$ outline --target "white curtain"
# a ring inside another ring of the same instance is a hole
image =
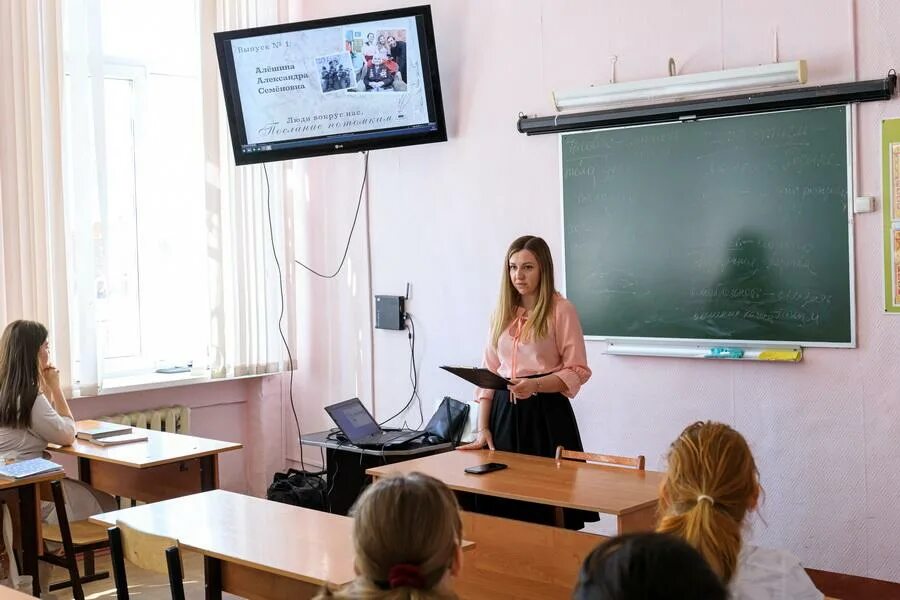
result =
[[[74,261],[73,255],[91,256],[91,252],[74,252],[74,243],[91,243],[77,210],[67,215],[63,198],[62,98],[62,0],[23,1],[0,0],[0,159],[0,328],[13,319],[25,318],[44,322],[50,331],[52,347],[67,393],[95,394],[101,381],[100,364],[92,327],[78,327],[82,319],[92,320],[93,303],[75,301],[94,271],[86,261]],[[210,374],[218,378],[283,371],[289,368],[278,324],[283,306],[279,280],[284,284],[282,329],[287,340],[295,339],[293,244],[293,186],[284,183],[303,181],[302,164],[282,163],[268,166],[269,205],[262,166],[234,167],[212,32],[299,19],[297,4],[281,0],[201,0],[203,43],[204,142],[206,149],[206,192],[211,312]],[[98,193],[98,168],[86,168],[68,180],[77,182],[72,191],[92,197]],[[98,108],[96,90],[81,90],[80,98],[95,98],[82,104],[77,123],[88,129]],[[267,208],[271,208],[275,249],[282,269],[279,275],[274,258]],[[80,138],[86,144],[95,142],[89,136]],[[78,380],[73,391],[73,372]]]
[[[206,154],[206,194],[208,223],[211,314],[211,375],[215,378],[278,372],[288,369],[288,359],[278,326],[283,305],[282,329],[287,340],[295,340],[293,322],[294,278],[292,236],[292,203],[288,181],[300,180],[301,164],[277,163],[268,166],[268,203],[266,177],[261,165],[235,167],[212,32],[265,25],[297,19],[288,2],[265,0],[201,0],[202,66],[204,109],[204,143]],[[275,253],[280,263],[280,274],[273,253],[273,241],[269,235],[269,209],[271,213]],[[279,288],[279,280],[284,282],[284,298]]]
[[[71,394],[72,354],[70,344],[69,288],[66,265],[67,257],[63,195],[61,132],[61,95],[62,73],[61,0],[28,1],[0,0],[0,111],[0,212],[0,327],[17,318],[42,321],[50,332],[52,351],[60,370],[64,389]]]

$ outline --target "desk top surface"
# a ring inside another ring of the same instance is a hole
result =
[[[66,473],[62,470],[39,474],[14,480],[4,478],[0,478],[0,490],[14,489],[21,486],[52,481],[64,478]]]
[[[111,527],[119,519],[140,530],[177,539],[181,546],[216,558],[319,585],[327,582],[343,584],[353,580],[352,518],[293,506],[221,490],[215,490],[93,516],[90,521]]]
[[[327,583],[342,585],[354,579],[352,531],[352,518],[298,507],[221,490],[215,490],[93,516],[89,520],[104,526],[114,526],[117,519],[144,531],[177,539],[182,547],[226,561],[240,564],[286,577],[319,585]],[[471,542],[463,542],[464,551],[474,547]]]
[[[133,432],[147,435],[147,441],[136,442],[110,446],[100,446],[79,438],[70,446],[50,446],[51,451],[99,461],[113,463],[136,468],[146,468],[168,463],[221,453],[242,448],[242,444],[209,439],[188,435],[149,430],[133,427]]]
[[[303,444],[337,450],[342,450],[360,454],[379,456],[412,456],[425,453],[430,453],[452,449],[453,445],[449,442],[439,444],[415,446],[401,449],[366,449],[360,448],[346,441],[342,442],[335,439],[330,439],[329,435],[337,431],[333,429],[314,433],[304,434],[300,437]]]
[[[617,515],[622,515],[656,504],[664,474],[652,471],[640,471],[594,464],[489,450],[469,451],[457,450],[393,464],[367,469],[366,473],[375,477],[381,477],[394,473],[410,473],[416,471],[433,476],[455,490]],[[465,473],[464,468],[490,462],[507,463],[507,469],[479,475]]]

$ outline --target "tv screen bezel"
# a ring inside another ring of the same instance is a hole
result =
[[[447,141],[447,135],[430,4],[395,9],[235,30],[214,33],[215,44],[235,164],[244,165],[336,154],[358,152]],[[422,18],[418,32],[419,48],[423,63],[423,76],[427,79],[425,87],[426,103],[433,111],[429,110],[429,124],[434,123],[436,130],[403,134],[405,127],[366,131],[367,138],[346,140],[339,143],[329,140],[333,136],[323,136],[320,143],[244,154],[240,149],[246,136],[230,44],[231,40],[267,35],[342,26],[405,17]],[[245,137],[240,139],[238,131]]]

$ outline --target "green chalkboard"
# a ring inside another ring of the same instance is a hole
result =
[[[854,345],[851,216],[849,203],[848,107],[839,106],[560,135],[564,222],[565,295],[577,306],[587,336],[737,341],[790,342],[806,345]]]

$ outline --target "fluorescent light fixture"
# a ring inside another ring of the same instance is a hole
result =
[[[765,88],[788,84],[807,83],[807,67],[805,59],[791,62],[767,64],[758,66],[676,76],[647,80],[595,86],[571,92],[553,93],[554,103],[558,111],[591,106],[634,104],[665,100],[674,100],[729,91]]]

